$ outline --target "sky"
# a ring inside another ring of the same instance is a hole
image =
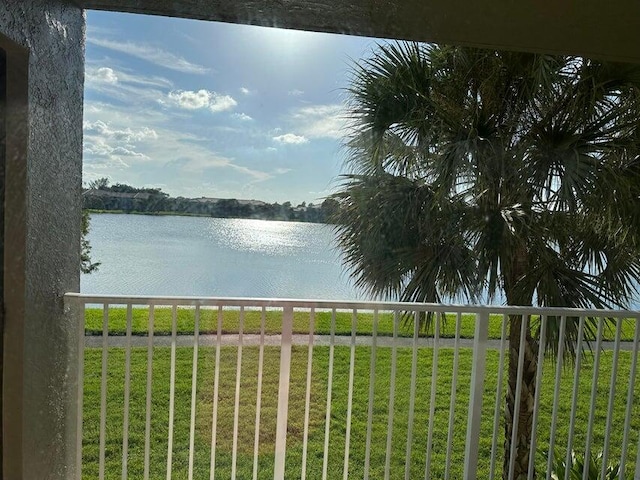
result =
[[[338,187],[345,156],[343,141],[346,126],[345,105],[351,69],[357,59],[368,56],[379,41],[367,38],[138,15],[90,11],[87,15],[83,182],[106,177],[113,183],[159,188],[173,196],[253,199],[283,203],[319,202]]]

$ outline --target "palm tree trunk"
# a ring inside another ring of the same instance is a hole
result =
[[[507,480],[509,476],[509,468],[513,469],[513,478],[517,480],[526,479],[528,474],[528,467],[530,455],[536,455],[531,450],[532,418],[533,420],[538,345],[532,337],[529,323],[530,317],[510,316],[508,384],[505,413],[505,433],[503,479]],[[520,337],[522,328],[526,329],[525,336],[523,370],[520,400],[516,406],[516,398]],[[513,417],[517,415],[517,434],[515,444],[515,459],[514,464],[510,466],[511,446],[513,435]]]
[[[535,386],[538,347],[530,332],[530,316],[510,315],[509,320],[509,350],[508,383],[505,412],[505,433],[503,475],[503,480],[509,480],[511,468],[513,472],[513,479],[518,480],[526,479],[528,475],[528,467],[530,455],[536,455],[531,450],[532,421],[534,412]],[[505,276],[505,291],[508,304],[525,306],[531,304],[533,297],[533,291],[529,292],[522,289],[518,282],[527,272],[529,266],[526,246],[520,245],[516,250]],[[518,385],[518,369],[521,333],[525,328],[524,352],[520,400],[516,406],[516,392]],[[514,417],[517,418],[517,434],[515,440],[515,454],[513,466],[511,462]]]

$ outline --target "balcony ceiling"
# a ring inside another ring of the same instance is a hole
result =
[[[393,38],[548,53],[573,54],[620,61],[640,62],[640,3],[636,0],[619,0],[612,2],[593,0],[353,0],[346,2],[336,0],[153,0],[68,0],[85,8],[197,19],[388,38]]]

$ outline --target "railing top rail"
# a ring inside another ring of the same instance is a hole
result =
[[[358,309],[359,310],[420,311],[454,313],[478,313],[487,312],[496,314],[569,316],[620,317],[633,317],[640,318],[640,311],[634,310],[616,310],[521,306],[483,305],[469,305],[368,301],[346,301],[273,298],[216,297],[174,296],[109,295],[84,294],[80,293],[66,293],[64,297],[66,303],[93,304],[174,306],[204,306],[217,307],[224,306],[247,307],[281,307],[348,310]]]

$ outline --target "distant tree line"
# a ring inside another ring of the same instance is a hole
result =
[[[127,213],[170,214],[207,216],[221,218],[242,218],[320,223],[328,223],[338,204],[334,199],[326,199],[320,204],[304,203],[294,206],[290,202],[278,203],[271,203],[255,200],[209,198],[205,197],[198,198],[172,197],[157,188],[139,188],[124,184],[109,185],[108,178],[92,181],[83,192],[83,205],[85,209],[108,211],[121,211]]]

